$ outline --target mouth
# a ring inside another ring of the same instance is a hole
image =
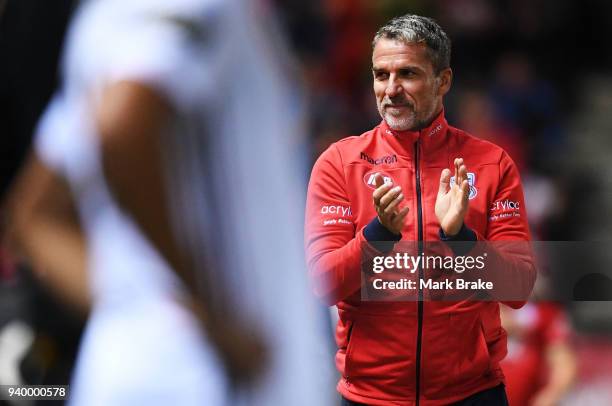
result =
[[[408,108],[412,108],[412,104],[408,102],[406,102],[396,103],[388,102],[383,104],[383,108],[385,109],[389,108],[393,109]]]
[[[397,115],[403,114],[408,110],[412,110],[412,105],[411,105],[407,103],[403,103],[399,104],[400,103],[396,104],[387,104],[383,106],[383,110],[388,113],[386,114]]]

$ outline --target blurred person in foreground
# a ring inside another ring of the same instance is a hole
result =
[[[575,355],[570,343],[571,327],[566,314],[561,305],[551,302],[529,302],[522,309],[515,310],[502,308],[502,324],[508,335],[508,354],[501,364],[505,374],[510,405],[541,406],[553,406],[558,404],[570,389],[576,374],[576,362]]]
[[[91,0],[83,3],[70,28],[62,66],[63,83],[38,125],[34,150],[7,203],[11,216],[9,239],[47,278],[55,289],[83,309],[92,308],[72,381],[70,403],[76,405],[217,405],[328,404],[324,355],[326,347],[317,314],[306,287],[299,237],[300,173],[293,155],[296,133],[296,102],[282,73],[279,47],[264,30],[255,2],[194,0],[152,1]]]
[[[444,117],[443,98],[451,88],[450,40],[438,24],[426,17],[407,15],[391,20],[376,33],[373,43],[372,67],[374,95],[383,122],[371,131],[333,143],[315,163],[309,184],[306,217],[306,249],[310,273],[317,295],[328,304],[337,304],[339,316],[336,332],[337,350],[336,364],[342,376],[337,386],[345,405],[507,405],[503,373],[499,363],[506,353],[506,335],[500,323],[500,300],[511,307],[520,307],[531,291],[535,278],[534,261],[529,251],[510,252],[489,244],[487,253],[505,282],[492,291],[474,291],[471,299],[456,301],[425,301],[421,287],[413,301],[394,302],[362,300],[361,265],[365,258],[385,252],[379,243],[418,242],[419,254],[423,253],[423,243],[465,241],[473,248],[477,242],[526,241],[530,239],[520,177],[514,161],[501,148],[449,125]]]

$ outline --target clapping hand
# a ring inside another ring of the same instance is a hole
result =
[[[451,172],[449,169],[444,169],[441,174],[439,188],[435,206],[435,212],[441,228],[445,235],[450,236],[456,235],[460,230],[463,224],[465,216],[468,210],[469,194],[469,184],[467,178],[467,169],[462,158],[457,158],[454,160],[455,174],[455,181],[453,185],[450,184]]]

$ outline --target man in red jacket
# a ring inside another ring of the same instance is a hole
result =
[[[488,253],[500,276],[497,288],[483,300],[425,301],[420,288],[414,301],[375,301],[361,300],[363,252],[377,248],[373,242],[418,241],[420,254],[424,242],[447,241],[496,242],[501,241],[524,242],[530,239],[519,173],[511,158],[500,148],[448,125],[444,117],[443,98],[451,87],[450,42],[443,30],[431,19],[407,14],[392,20],[380,29],[374,38],[372,55],[374,91],[382,122],[372,130],[357,137],[348,137],[330,146],[315,163],[309,184],[306,217],[305,241],[310,275],[317,295],[324,301],[338,306],[339,320],[336,331],[337,352],[336,365],[342,376],[337,386],[345,405],[506,405],[507,401],[499,362],[506,354],[506,334],[500,324],[499,301],[518,308],[534,286],[535,270],[531,256],[524,252],[490,248]],[[519,294],[504,297],[500,290],[507,289]]]

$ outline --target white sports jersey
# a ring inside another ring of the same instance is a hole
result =
[[[258,385],[248,392],[233,393],[226,402],[233,404],[270,405],[327,405],[333,398],[333,374],[321,314],[310,298],[303,258],[301,222],[305,177],[297,164],[301,129],[296,125],[300,103],[282,75],[276,45],[264,31],[251,2],[220,0],[90,0],[80,9],[68,33],[63,66],[64,85],[46,111],[37,131],[37,151],[43,160],[66,176],[74,193],[88,241],[90,274],[95,306],[82,345],[72,391],[72,404],[223,404],[226,385],[218,362],[190,313],[176,303],[183,289],[180,281],[131,220],[118,208],[103,179],[92,111],[105,84],[126,80],[144,83],[164,95],[177,111],[177,120],[166,136],[167,174],[178,237],[208,273],[201,278],[207,292],[216,293],[215,282],[235,293],[227,303],[230,310],[257,324],[268,341],[271,363]]]

